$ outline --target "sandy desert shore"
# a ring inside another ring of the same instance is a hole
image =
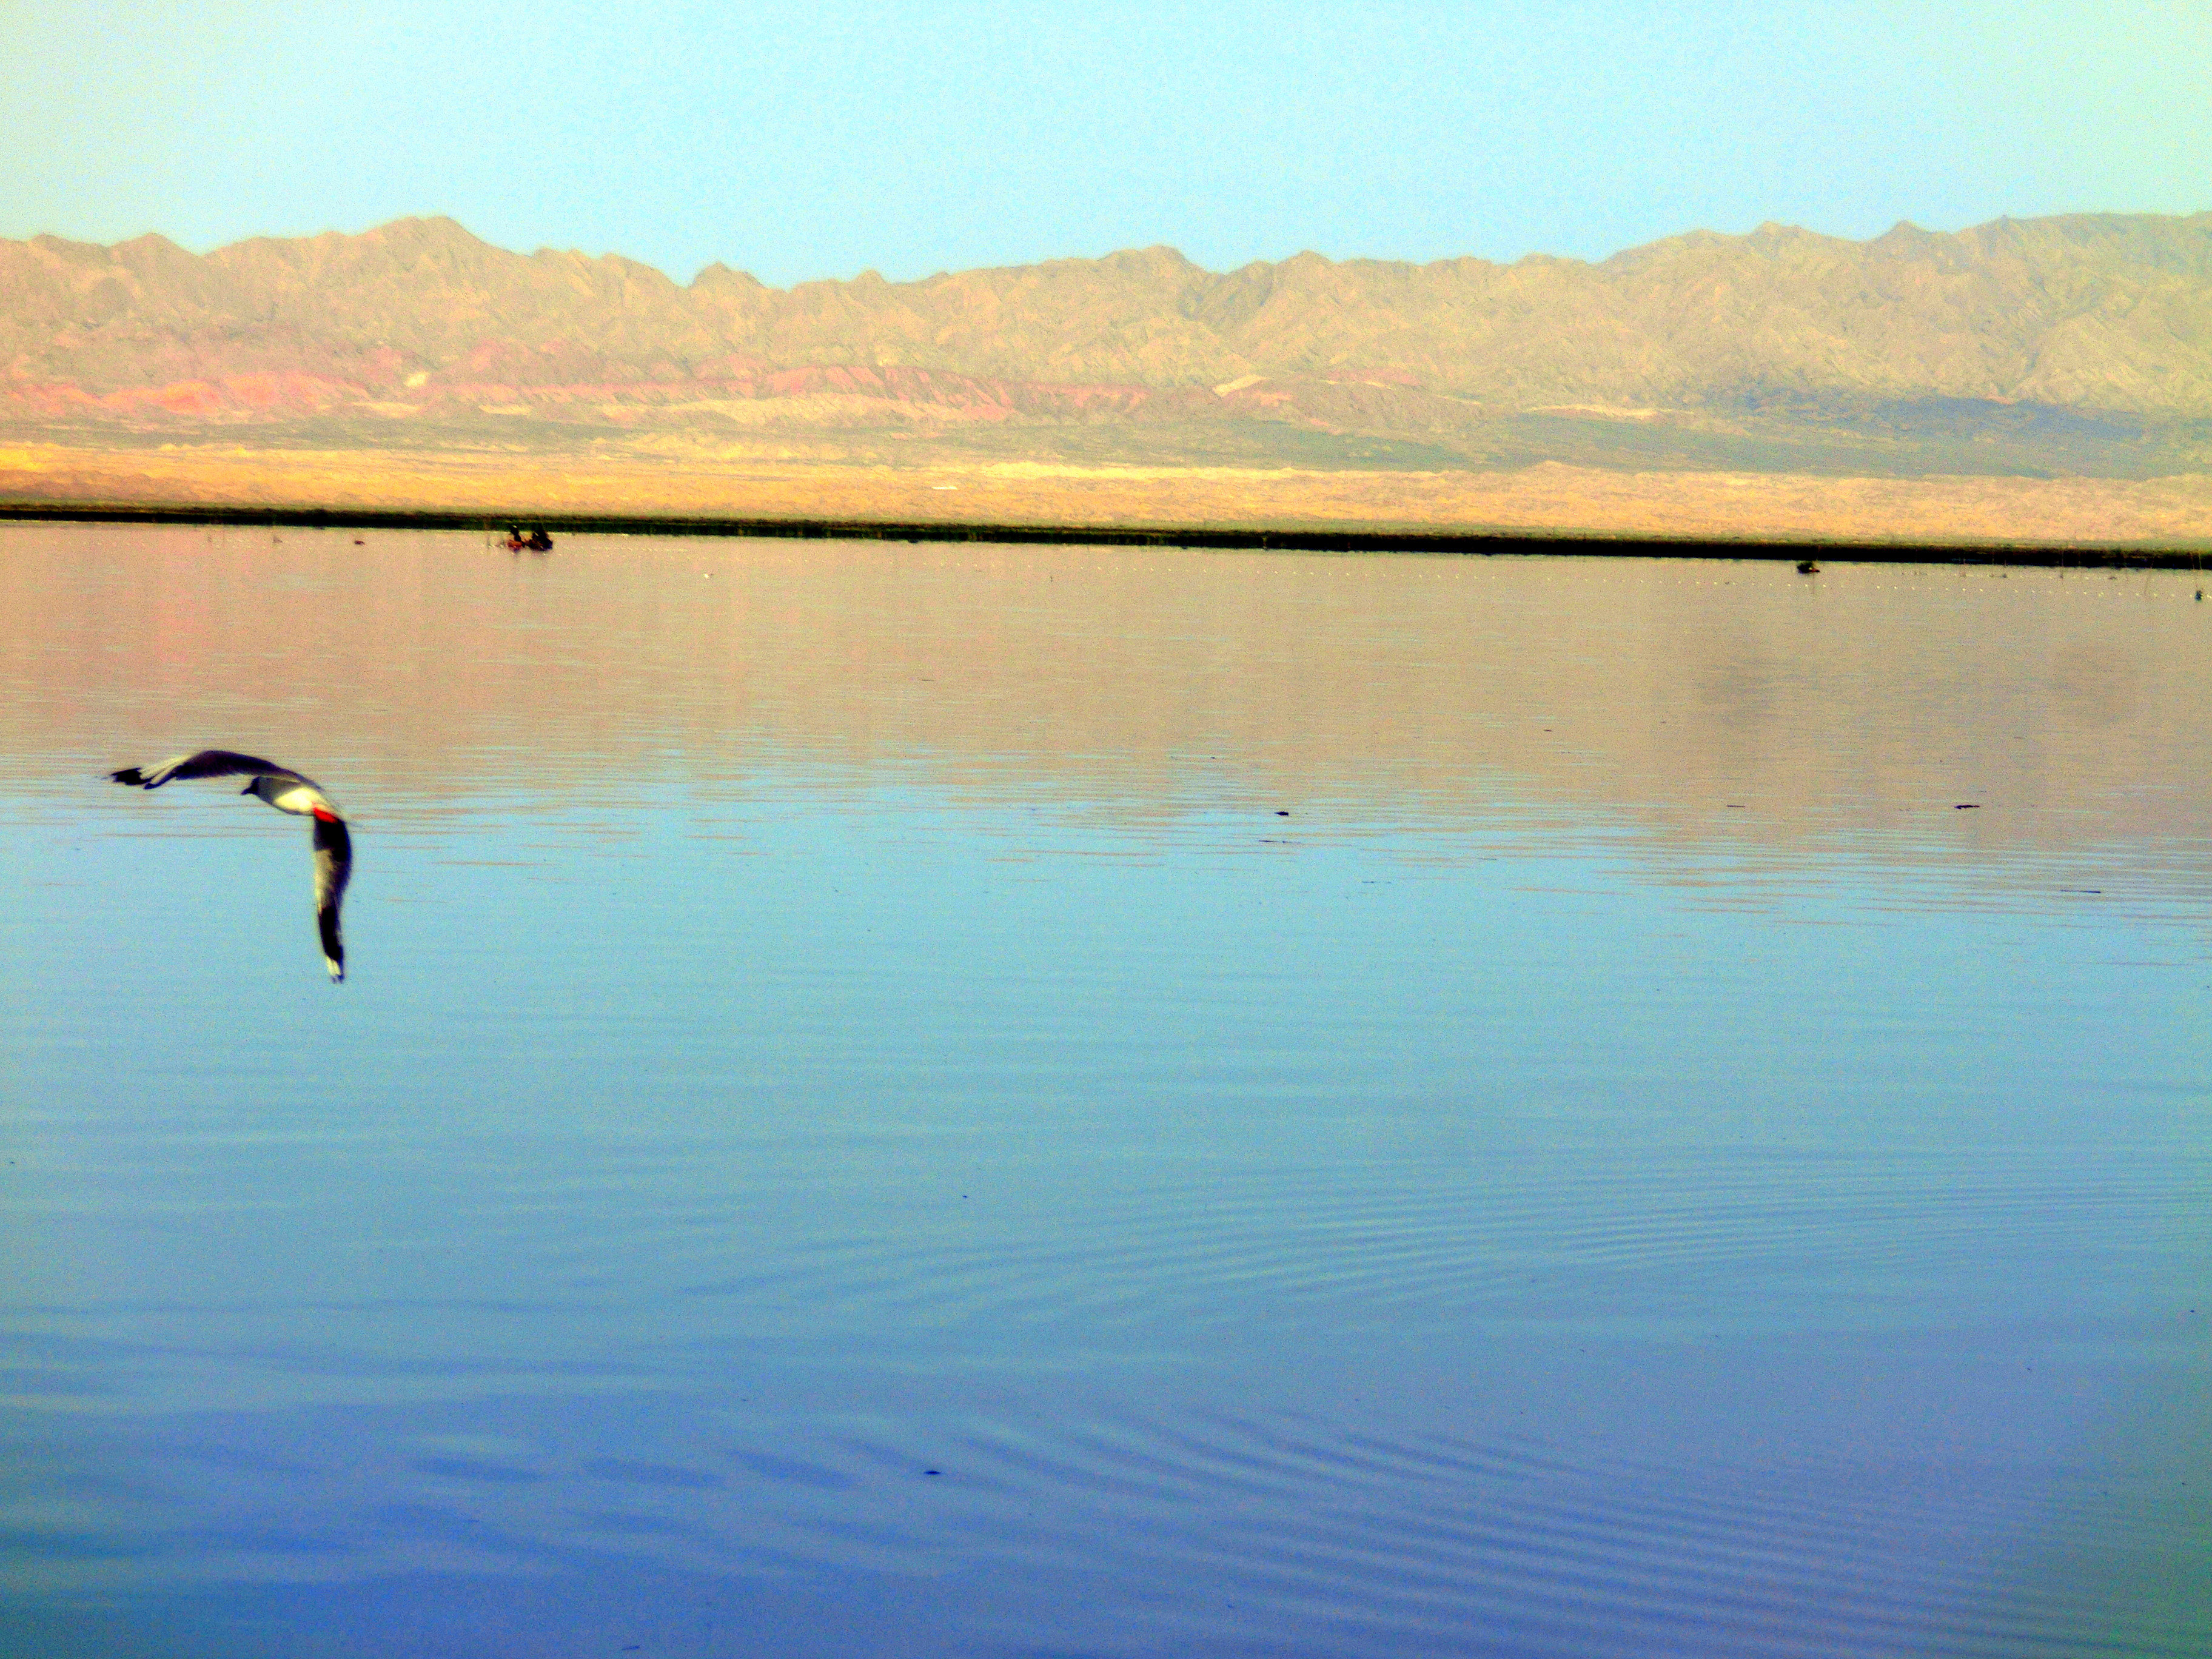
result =
[[[1546,463],[1518,470],[1407,471],[1071,465],[1049,461],[962,460],[901,467],[760,456],[712,457],[211,447],[96,448],[33,442],[0,447],[0,502],[320,507],[481,513],[492,517],[568,513],[1126,526],[1540,530],[1618,534],[1910,541],[2212,545],[2212,475],[2142,479],[2000,477],[1861,477],[1755,472],[1633,472]]]

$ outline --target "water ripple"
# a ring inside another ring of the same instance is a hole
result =
[[[2179,1158],[2158,1170],[2086,1168],[2067,1179],[2039,1169],[1971,1174],[1920,1170],[1663,1168],[1562,1181],[1492,1170],[1455,1182],[1390,1182],[1376,1171],[1312,1172],[1296,1184],[1277,1175],[1261,1192],[1226,1189],[1219,1177],[1158,1178],[1119,1209],[1103,1203],[1039,1236],[998,1226],[980,1241],[917,1240],[912,1228],[815,1239],[744,1273],[681,1281],[679,1294],[840,1310],[858,1321],[972,1326],[1044,1322],[1249,1321],[1260,1306],[1408,1322],[1480,1312],[1501,1316],[1574,1317],[1630,1299],[1647,1316],[1727,1312],[1737,1295],[1771,1295],[1777,1283],[1821,1288],[1864,1304],[1935,1280],[1983,1282],[2124,1238],[2144,1249],[2172,1237],[2212,1194],[2212,1172],[2202,1158]]]

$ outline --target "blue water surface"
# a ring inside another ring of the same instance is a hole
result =
[[[2205,621],[2185,580],[1744,567],[588,541],[518,562],[471,539],[12,527],[0,536],[12,778],[0,786],[5,1108],[0,1108],[0,1637],[9,1654],[177,1658],[650,1655],[2195,1655],[2212,1649],[2206,922]],[[100,774],[206,743],[258,750],[319,778],[355,824],[346,984],[323,982],[302,829],[218,783],[125,793]]]

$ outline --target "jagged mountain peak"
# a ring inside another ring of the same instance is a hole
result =
[[[2168,416],[2212,417],[2212,212],[2187,216],[2094,215],[1998,222],[1948,234],[1901,223],[1863,243],[1770,222],[1741,236],[1693,230],[1592,263],[1534,254],[1505,266],[1468,257],[1419,264],[1301,253],[1215,275],[1167,245],[891,282],[877,271],[779,289],[718,264],[681,287],[657,269],[615,253],[500,249],[442,215],[400,219],[364,232],[250,239],[198,257],[155,235],[104,248],[50,238],[0,244],[0,355],[15,383],[69,384],[100,394],[195,375],[286,371],[378,392],[404,370],[447,386],[497,373],[504,384],[659,385],[732,363],[765,370],[876,364],[996,382],[1200,389],[1261,379],[1376,382],[1501,407],[1662,406],[1776,395],[2007,399]]]

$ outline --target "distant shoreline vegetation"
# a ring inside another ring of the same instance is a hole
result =
[[[1498,556],[1558,556],[1803,562],[1808,551],[1841,562],[2061,568],[2203,569],[2207,550],[2115,544],[2043,545],[2031,544],[1869,542],[1812,537],[1741,538],[1642,536],[1516,531],[1400,531],[922,522],[515,513],[490,514],[204,506],[135,507],[98,503],[20,505],[0,503],[0,522],[71,522],[258,526],[281,528],[501,533],[519,520],[554,534],[1169,547],[1200,550]]]

